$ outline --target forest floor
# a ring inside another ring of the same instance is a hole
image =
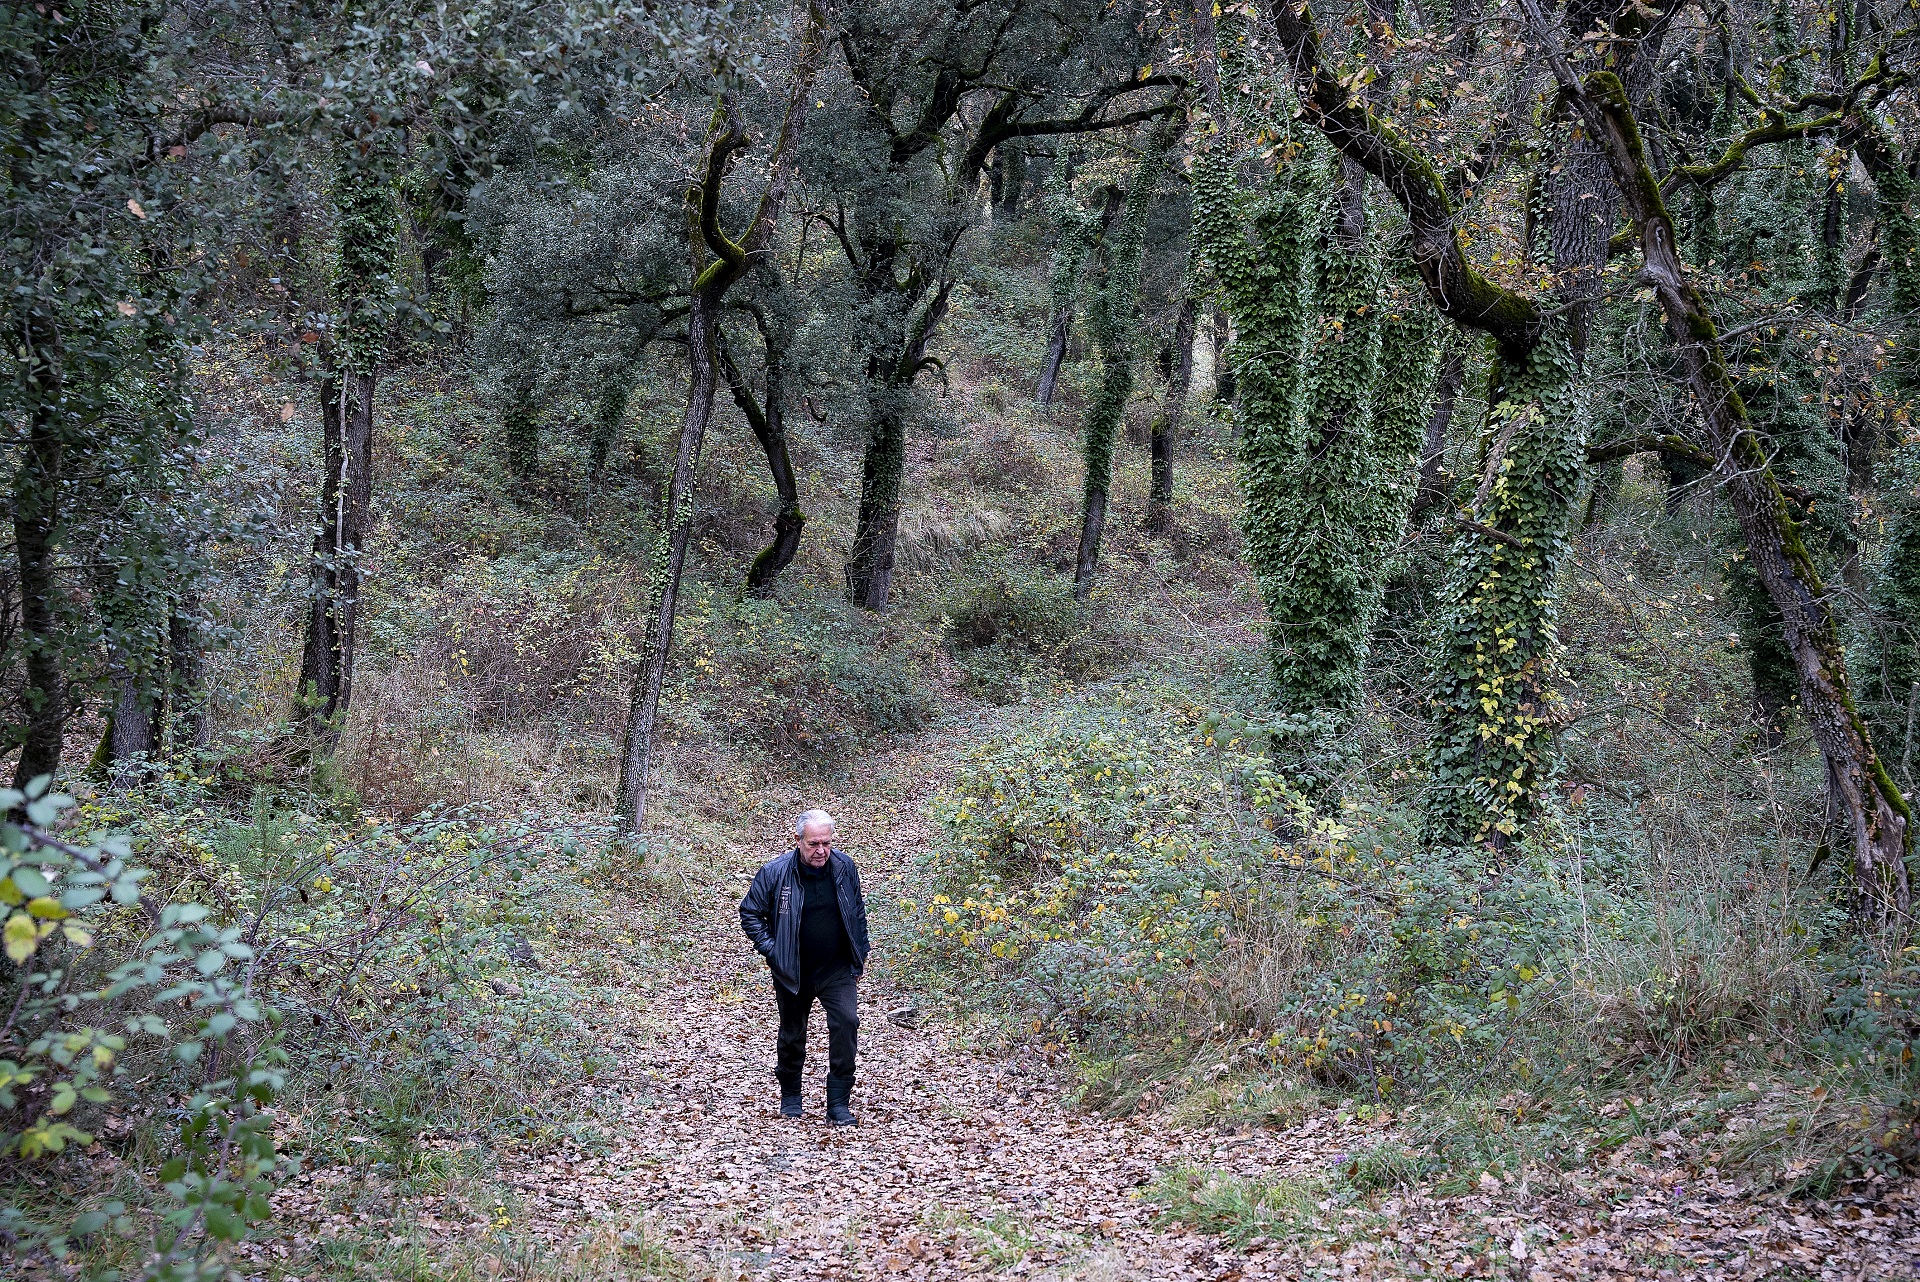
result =
[[[1893,1279],[1920,1276],[1920,1198],[1911,1184],[1857,1186],[1828,1202],[1788,1202],[1715,1175],[1676,1132],[1630,1143],[1597,1169],[1488,1176],[1456,1196],[1426,1186],[1356,1197],[1340,1176],[1353,1154],[1394,1138],[1392,1117],[1363,1122],[1332,1104],[1312,1104],[1296,1124],[1269,1130],[1196,1125],[1153,1109],[1117,1119],[1074,1108],[1061,1096],[1066,1074],[1044,1048],[988,1055],[936,1009],[913,1028],[916,997],[887,962],[884,925],[863,991],[856,1129],[830,1129],[823,1116],[824,1019],[813,1019],[805,1119],[781,1119],[770,1068],[775,1014],[765,968],[739,934],[736,905],[749,876],[773,852],[745,841],[702,852],[707,866],[666,909],[611,894],[607,937],[648,930],[667,960],[586,1015],[616,1062],[581,1087],[601,1121],[599,1143],[561,1146],[502,1166],[503,1197],[494,1217],[469,1201],[424,1199],[391,1210],[417,1247],[457,1251],[479,1265],[471,1276],[499,1276],[503,1266],[485,1253],[508,1233],[576,1256],[565,1277],[664,1276],[729,1279],[904,1278],[1210,1279],[1384,1277]],[[915,851],[931,838],[924,802],[947,776],[961,736],[950,730],[919,737],[862,766],[863,791],[828,799],[877,909],[910,893]],[[298,1179],[278,1197],[277,1219],[323,1239],[328,1183],[351,1177],[334,1167]],[[1185,1214],[1168,1215],[1169,1189]]]

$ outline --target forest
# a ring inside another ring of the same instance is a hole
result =
[[[1920,0],[433,0],[17,0],[0,8],[5,344],[0,469],[0,1273],[24,1279],[1194,1278],[1886,1278],[1920,1276],[1920,963],[1913,831],[1920,668]],[[857,1129],[778,1116],[771,988],[735,917],[742,892],[818,806],[864,873],[874,952],[862,980]]]

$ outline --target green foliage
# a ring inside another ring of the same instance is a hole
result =
[[[1208,715],[1192,705],[1124,702],[1119,706],[1058,714],[1041,728],[980,749],[935,807],[945,835],[928,855],[933,897],[907,906],[922,922],[914,947],[957,975],[985,975],[1018,1017],[1037,1017],[1098,1055],[1195,1036],[1189,1053],[1198,1058],[1217,1020],[1253,1060],[1377,1096],[1419,1089],[1497,1061],[1523,1018],[1565,975],[1569,902],[1563,890],[1538,875],[1489,880],[1474,854],[1440,856],[1414,849],[1405,820],[1385,813],[1367,820],[1372,842],[1348,822],[1316,814],[1267,751],[1283,749],[1288,730]]]
[[[1162,1207],[1163,1218],[1214,1235],[1243,1248],[1257,1240],[1331,1242],[1343,1228],[1356,1233],[1361,1227],[1340,1216],[1354,1199],[1354,1190],[1319,1177],[1301,1176],[1247,1177],[1228,1172],[1182,1165],[1165,1172],[1147,1195]]]
[[[1082,271],[1099,231],[1099,216],[1063,187],[1050,180],[1045,207],[1052,234],[1052,248],[1049,269],[1050,316],[1056,324],[1061,316],[1070,318],[1077,299]]]
[[[263,1026],[264,1007],[249,983],[256,952],[241,926],[219,924],[205,905],[178,901],[157,909],[141,899],[149,870],[136,864],[125,835],[75,842],[53,834],[74,798],[48,791],[44,777],[22,791],[0,790],[0,808],[23,818],[0,824],[0,902],[10,906],[3,934],[10,975],[4,994],[8,1018],[0,1030],[0,1156],[36,1163],[96,1142],[78,1123],[114,1101],[129,1045],[168,1050],[176,1073],[213,1065],[224,1050],[238,1059],[234,1076],[204,1081],[188,1102],[177,1142],[159,1177],[173,1203],[165,1212],[150,1276],[161,1280],[225,1276],[208,1258],[213,1244],[245,1237],[249,1223],[269,1219],[268,1178],[299,1166],[276,1156],[264,1109],[283,1088],[285,1056]],[[81,1216],[66,1232],[14,1218],[10,1231],[57,1255],[126,1210],[119,1206]],[[102,965],[100,953],[121,959]]]
[[[1293,542],[1300,534],[1295,525],[1293,472],[1299,465],[1301,387],[1307,366],[1304,356],[1314,310],[1315,248],[1313,213],[1324,185],[1323,161],[1310,154],[1297,157],[1271,187],[1249,196],[1236,190],[1230,157],[1210,149],[1197,158],[1193,173],[1194,237],[1238,331],[1229,353],[1241,396],[1239,466],[1247,503],[1244,523],[1247,559],[1259,578],[1276,626],[1271,649],[1278,669],[1282,664],[1282,620]]]
[[[1522,363],[1497,365],[1481,446],[1480,487],[1468,515],[1478,525],[1457,531],[1435,641],[1433,693],[1435,711],[1426,833],[1435,843],[1503,846],[1517,838],[1534,816],[1542,785],[1552,770],[1558,640],[1554,632],[1559,577],[1569,550],[1569,533],[1585,460],[1586,415],[1564,333],[1551,328]]]
[[[1127,655],[1127,646],[1098,609],[1075,600],[1071,583],[1043,570],[983,556],[941,600],[939,621],[946,645],[962,668],[969,690],[999,702],[1012,702],[1066,680],[1080,680],[1119,665]]]
[[[336,256],[333,286],[339,311],[333,346],[342,373],[370,376],[382,361],[395,313],[399,286],[395,272],[398,243],[398,204],[394,183],[393,139],[378,135],[371,140],[346,142],[339,147],[333,179]]]
[[[682,657],[664,714],[670,731],[690,737],[702,728],[727,743],[788,769],[814,771],[841,767],[888,735],[922,729],[934,710],[925,674],[928,656],[924,640],[877,625],[850,609],[835,606],[798,613],[773,600],[703,592],[684,612],[675,646]]]
[[[1133,368],[1138,346],[1138,284],[1147,217],[1172,134],[1162,127],[1145,149],[1128,187],[1117,227],[1101,247],[1101,262],[1095,301],[1090,311],[1090,331],[1101,358],[1101,384],[1088,409],[1084,432],[1085,492],[1088,505],[1105,497],[1110,484],[1114,438],[1133,389]]]
[[[1392,468],[1376,450],[1374,394],[1381,375],[1382,292],[1375,236],[1352,242],[1338,228],[1340,193],[1330,192],[1324,200],[1312,291],[1316,305],[1301,357],[1305,366],[1299,405],[1269,456],[1273,467],[1256,489],[1249,470],[1248,504],[1275,533],[1268,560],[1256,561],[1268,607],[1276,695],[1283,709],[1347,717],[1357,704],[1367,637],[1377,614],[1380,586],[1374,571],[1381,548],[1375,541],[1387,523],[1380,509],[1403,491],[1396,487],[1379,492]]]

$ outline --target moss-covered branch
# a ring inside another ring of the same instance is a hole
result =
[[[1910,840],[1910,810],[1879,759],[1849,690],[1845,657],[1829,603],[1791,504],[1772,472],[1766,447],[1754,428],[1727,364],[1715,317],[1686,272],[1675,231],[1624,86],[1610,71],[1575,76],[1536,0],[1522,0],[1566,103],[1601,147],[1639,239],[1643,260],[1641,279],[1651,286],[1664,312],[1713,452],[1725,461],[1725,492],[1741,527],[1750,563],[1781,615],[1787,647],[1793,656],[1803,708],[1826,764],[1830,795],[1852,838],[1853,913],[1864,929],[1884,930],[1909,921],[1911,908],[1907,858]]]
[[[1469,263],[1455,227],[1456,214],[1445,182],[1427,157],[1343,83],[1322,56],[1321,39],[1309,9],[1271,2],[1267,8],[1292,70],[1306,120],[1340,152],[1381,181],[1404,211],[1410,223],[1409,255],[1438,311],[1456,322],[1489,332],[1509,357],[1521,357],[1538,339],[1543,319],[1535,302],[1484,277]]]

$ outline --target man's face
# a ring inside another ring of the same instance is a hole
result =
[[[833,828],[824,824],[814,823],[806,826],[799,839],[799,849],[803,860],[808,866],[817,868],[827,863],[832,846]]]

